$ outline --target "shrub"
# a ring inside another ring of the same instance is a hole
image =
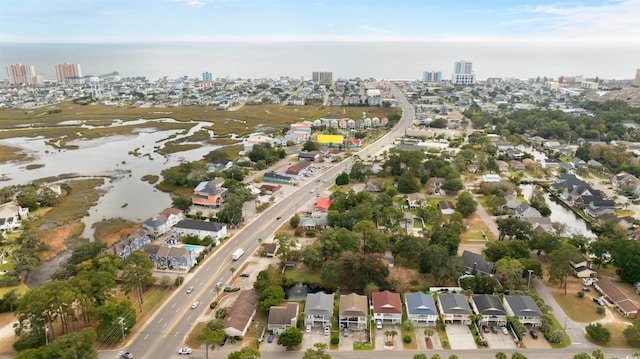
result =
[[[305,233],[306,236],[311,237],[315,236],[315,230],[307,230]]]
[[[331,344],[334,345],[338,345],[339,343],[339,336],[337,335],[333,335],[332,333],[331,340]]]
[[[209,307],[210,309],[214,309],[218,304],[218,301],[214,301],[210,303]]]
[[[587,326],[586,331],[593,340],[599,343],[604,343],[608,342],[611,338],[610,331],[599,323],[595,323]]]
[[[547,335],[546,339],[551,343],[560,343],[564,342],[565,338],[565,337],[564,333],[560,330],[555,330],[555,331],[548,335]]]
[[[596,310],[598,314],[605,314],[605,312],[606,310],[604,306],[597,306],[597,309]]]
[[[402,337],[404,338],[403,339],[404,343],[408,343],[407,344],[411,343],[412,340],[410,335],[406,335]]]
[[[580,298],[584,298],[585,296],[585,292],[583,291],[579,291],[578,290],[577,295]]]

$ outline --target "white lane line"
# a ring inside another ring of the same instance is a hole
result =
[[[146,334],[144,338],[145,341],[149,336],[149,334]]]

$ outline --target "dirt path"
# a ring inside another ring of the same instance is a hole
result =
[[[27,286],[31,288],[39,287],[41,285],[45,282],[51,279],[53,274],[59,267],[65,264],[70,257],[72,252],[69,250],[61,253],[52,259],[48,261],[42,263],[35,268],[29,271],[25,277],[24,281]]]

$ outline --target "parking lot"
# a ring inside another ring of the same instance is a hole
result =
[[[470,330],[467,325],[457,324],[448,324],[446,327],[446,332],[450,343],[451,349],[477,349],[476,343]]]

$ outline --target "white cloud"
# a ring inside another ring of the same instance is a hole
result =
[[[593,36],[603,38],[640,38],[640,0],[625,0],[623,1],[610,1],[597,5],[588,6],[584,5],[573,6],[569,5],[548,5],[528,6],[524,8],[526,12],[537,15],[532,20],[539,23],[552,34],[567,37],[578,37]],[[539,18],[544,15],[544,19]]]
[[[381,34],[387,33],[388,31],[384,29],[372,27],[367,25],[362,25],[361,24],[360,29],[364,30],[368,32],[374,33]]]
[[[176,2],[184,4],[191,7],[200,8],[207,4],[208,1],[204,0],[173,0]]]
[[[332,23],[330,23],[326,26],[330,28],[333,27],[334,24]]]

